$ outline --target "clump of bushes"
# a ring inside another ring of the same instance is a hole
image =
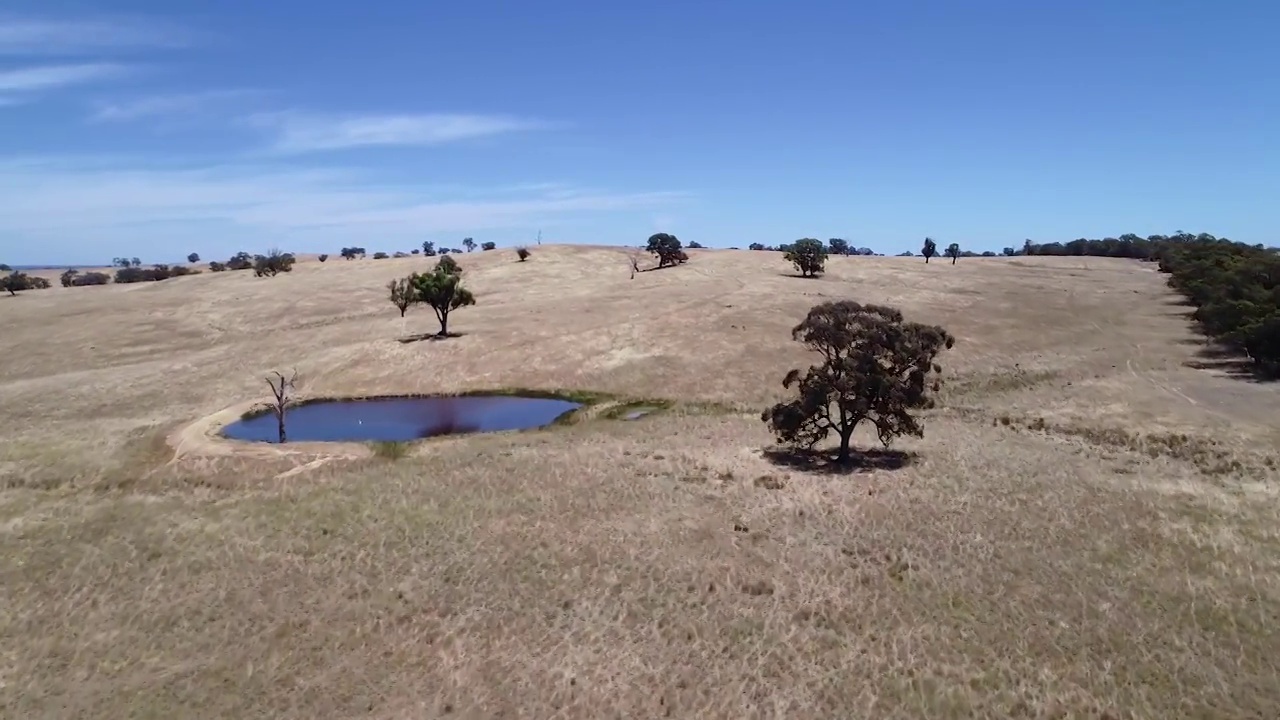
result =
[[[447,273],[454,274],[459,274],[461,271],[457,261],[453,258],[446,254],[441,256],[436,266],[436,270],[441,270]]]
[[[317,259],[322,263],[326,261],[328,261],[327,260],[329,256],[328,254],[320,254]]]
[[[253,266],[256,277],[271,277],[280,273],[291,272],[296,259],[292,253],[286,253],[276,249],[271,249],[268,254],[255,256]]]
[[[15,295],[19,292],[28,290],[45,289],[51,288],[51,283],[45,278],[37,276],[30,276],[20,271],[15,271],[0,279],[0,289],[7,291],[11,295]]]
[[[226,264],[217,261],[213,261],[209,263],[209,270],[212,272],[222,272],[228,270]]]
[[[358,257],[363,258],[366,254],[365,248],[361,247],[345,247],[341,249],[340,254],[345,260],[352,260]]]
[[[496,243],[492,241],[487,241],[480,244],[480,246],[482,251],[490,251],[496,249]]]
[[[195,253],[190,253],[187,257],[188,263],[193,264],[200,262],[200,258],[199,254]]]
[[[230,258],[226,264],[226,269],[235,271],[240,270],[246,270],[253,269],[254,265],[254,258],[248,253],[242,251]]]
[[[73,269],[69,269],[60,275],[60,282],[63,287],[74,287],[100,285],[104,285],[110,283],[111,277],[105,273],[99,272],[93,272],[81,273],[77,270]]]
[[[142,268],[137,266],[121,267],[115,273],[114,282],[120,284],[159,281],[175,277],[200,274],[200,271],[183,266],[171,266],[163,264],[157,264],[149,268]]]
[[[389,258],[389,255],[385,252],[378,251],[380,252],[374,252],[373,259],[377,260]]]
[[[531,253],[525,246],[519,246],[515,248],[519,261],[522,262],[526,261],[531,255]]]

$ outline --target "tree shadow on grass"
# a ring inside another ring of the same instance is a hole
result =
[[[1234,379],[1258,383],[1270,383],[1280,381],[1280,372],[1275,368],[1270,368],[1253,362],[1232,348],[1207,340],[1205,345],[1195,353],[1196,359],[1186,361],[1184,364],[1188,367],[1196,369],[1218,371]]]
[[[763,450],[764,458],[776,466],[807,472],[844,475],[885,470],[889,471],[902,469],[911,465],[919,458],[913,453],[897,450],[886,449],[852,450],[850,458],[842,463],[836,460],[834,451],[807,450],[782,447]]]
[[[440,341],[453,338],[463,337],[467,333],[459,333],[451,332],[445,335],[441,335],[438,333],[426,333],[418,334],[397,338],[397,341],[402,344],[406,344],[423,341]]]

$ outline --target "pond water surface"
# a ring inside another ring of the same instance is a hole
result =
[[[548,425],[566,413],[581,407],[581,403],[561,399],[492,395],[450,397],[410,397],[357,400],[338,400],[318,401],[290,408],[286,415],[286,433],[288,442],[409,441],[445,435],[528,429]],[[231,423],[221,433],[229,439],[275,443],[279,441],[275,414],[269,413]]]

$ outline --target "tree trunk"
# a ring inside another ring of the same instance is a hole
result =
[[[926,263],[927,264],[928,264],[930,257],[929,255],[925,255]]]
[[[847,463],[850,458],[850,448],[851,438],[855,425],[853,424],[848,424],[840,430],[840,444],[837,459],[837,463]]]
[[[953,265],[955,264],[958,257],[958,256],[953,255],[952,257],[953,261]]]
[[[279,443],[283,444],[287,442],[285,423],[285,412],[282,410],[277,413]]]
[[[444,313],[439,316],[441,327],[439,334],[440,337],[447,337],[447,326],[448,314]]]

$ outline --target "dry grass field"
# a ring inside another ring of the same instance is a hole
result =
[[[1275,388],[1192,367],[1201,348],[1181,306],[1151,264],[1096,258],[965,259],[957,264],[897,258],[832,258],[821,280],[799,280],[776,252],[692,251],[689,265],[629,277],[624,249],[539,246],[523,264],[508,250],[459,257],[479,304],[450,318],[458,339],[402,343],[399,337],[437,329],[429,310],[412,310],[406,326],[384,296],[387,281],[428,265],[424,258],[300,263],[293,273],[263,280],[247,272],[208,274],[150,284],[45,290],[0,298],[0,408],[0,717],[546,718],[1086,718],[1280,718],[1280,399]],[[897,442],[910,464],[835,475],[773,464],[762,452],[772,441],[757,413],[782,395],[782,375],[810,359],[788,333],[814,303],[841,298],[888,304],[952,331],[958,344],[941,358],[946,384],[920,438]],[[671,410],[630,423],[599,418],[538,431],[424,440],[396,459],[359,445],[238,445],[211,436],[215,423],[268,396],[266,373],[293,368],[304,396],[428,393],[490,388],[572,389],[678,402]]]

